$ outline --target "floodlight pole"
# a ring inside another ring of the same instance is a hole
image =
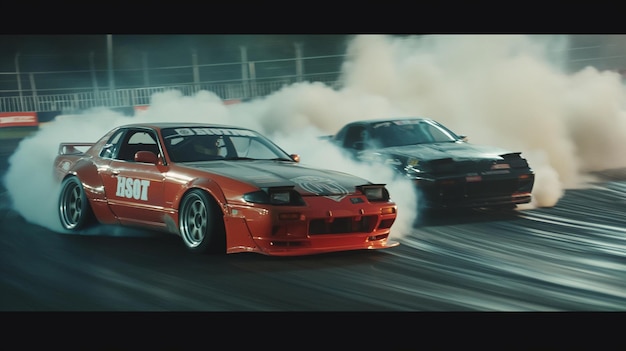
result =
[[[107,34],[107,46],[108,68],[109,88],[112,92],[115,88],[115,86],[113,70],[113,57],[112,36],[111,34]]]
[[[24,111],[24,107],[23,94],[22,89],[20,72],[19,65],[19,58],[20,54],[18,51],[15,56],[15,65],[17,81],[18,89],[19,93],[20,109],[22,111]]]
[[[302,47],[302,43],[294,43],[295,48],[296,60],[296,76],[297,82],[301,82],[303,79],[303,71]]]
[[[243,98],[250,98],[250,89],[249,74],[248,67],[247,46],[240,46],[241,60],[241,79],[243,86]]]

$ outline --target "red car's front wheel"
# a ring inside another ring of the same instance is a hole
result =
[[[179,211],[179,230],[183,241],[189,250],[200,253],[211,251],[224,251],[223,239],[223,226],[219,216],[220,212],[215,204],[204,191],[197,189],[193,189],[182,199]]]

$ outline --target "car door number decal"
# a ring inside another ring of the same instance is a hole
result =
[[[116,196],[128,198],[133,198],[137,200],[148,200],[148,188],[150,185],[150,181],[141,179],[135,179],[128,177],[118,176],[117,179],[118,179]]]

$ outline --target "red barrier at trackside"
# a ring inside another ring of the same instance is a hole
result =
[[[38,117],[36,112],[0,112],[0,128],[7,127],[22,127],[33,126],[35,127],[39,125]]]
[[[149,105],[138,105],[134,106],[134,109],[135,113],[143,111],[146,111],[148,109]]]
[[[39,126],[38,112],[0,112],[0,128],[7,127],[35,127]],[[135,113],[145,111],[149,108],[149,105],[138,105],[133,107],[135,112]],[[230,100],[223,100],[223,103],[226,105],[241,103],[242,101],[238,99],[232,99]],[[44,116],[43,120],[48,121]],[[59,110],[58,114],[62,113]],[[54,118],[49,118],[50,121]]]

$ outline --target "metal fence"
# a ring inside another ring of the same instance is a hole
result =
[[[68,112],[98,107],[127,107],[149,105],[152,94],[172,90],[177,90],[188,96],[202,90],[213,92],[224,100],[245,100],[268,95],[286,86],[303,80],[294,77],[263,81],[245,81],[225,83],[203,83],[197,84],[193,83],[143,88],[121,89],[45,95],[0,97],[0,112],[40,112],[57,111]],[[320,81],[334,88],[338,83],[332,74],[330,75],[319,75],[306,77],[308,81]]]
[[[239,99],[243,100],[267,95],[287,85],[304,81],[319,81],[333,86],[337,84],[341,65],[346,55],[336,55],[309,57],[297,56],[289,59],[209,64],[198,64],[195,58],[190,66],[142,67],[109,71],[96,69],[71,71],[37,72],[21,72],[16,66],[16,72],[0,72],[0,112],[24,112],[69,111],[98,107],[123,107],[149,104],[150,97],[155,93],[175,89],[188,96],[200,90],[209,90],[225,100]]]

